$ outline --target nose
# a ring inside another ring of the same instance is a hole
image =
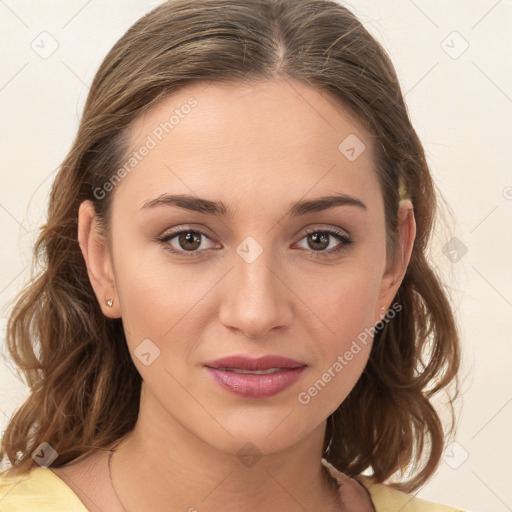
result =
[[[234,267],[226,277],[223,292],[223,299],[220,309],[220,320],[228,329],[241,331],[247,338],[262,338],[274,329],[283,328],[290,325],[293,310],[291,302],[293,295],[286,283],[287,279],[281,267],[274,261],[270,250],[265,250],[253,261],[247,260],[235,253],[233,258]]]

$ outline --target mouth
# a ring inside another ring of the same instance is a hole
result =
[[[289,368],[270,368],[266,370],[249,370],[238,368],[212,368],[223,371],[228,371],[236,373],[247,374],[263,375],[277,373]]]
[[[233,356],[206,363],[205,368],[207,372],[222,389],[246,398],[265,398],[273,396],[283,391],[295,383],[306,369],[307,365],[299,361],[279,356],[270,355],[258,359],[254,359],[243,356]]]
[[[213,361],[206,362],[204,365],[211,368],[227,370],[227,371],[242,370],[246,370],[254,372],[259,371],[266,371],[279,370],[291,368],[297,368],[305,366],[307,365],[303,362],[282,356],[276,355],[267,355],[257,358],[252,358],[242,354],[242,355],[229,356]]]

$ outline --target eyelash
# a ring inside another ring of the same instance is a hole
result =
[[[301,237],[299,241],[311,234],[328,234],[338,239],[341,243],[337,248],[326,251],[318,251],[310,250],[314,258],[327,258],[342,251],[347,250],[348,246],[353,243],[350,237],[345,234],[344,232],[333,229],[312,229],[314,230],[309,230]],[[205,233],[196,229],[183,229],[174,231],[155,238],[155,240],[163,245],[165,249],[174,254],[186,258],[193,257],[201,251],[178,251],[175,249],[169,247],[168,242],[179,235],[186,233],[191,233],[201,235],[210,240],[212,239]]]

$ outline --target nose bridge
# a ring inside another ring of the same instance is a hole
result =
[[[289,308],[286,296],[286,290],[279,277],[279,264],[275,259],[272,247],[263,247],[254,237],[247,237],[236,248],[233,258],[234,269],[230,274],[229,281],[221,311],[221,319],[224,325],[241,330],[249,337],[262,337],[270,330],[285,323],[288,319],[285,313]],[[271,236],[265,240],[271,240]]]

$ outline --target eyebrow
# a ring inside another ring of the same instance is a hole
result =
[[[221,201],[214,201],[190,195],[179,195],[163,194],[156,198],[144,202],[140,210],[149,209],[164,205],[173,206],[187,210],[220,217],[233,217],[233,211]],[[286,216],[296,217],[310,213],[322,211],[332,208],[342,206],[352,206],[367,211],[367,207],[359,198],[345,194],[338,194],[330,196],[325,196],[312,200],[302,200],[292,204]]]

